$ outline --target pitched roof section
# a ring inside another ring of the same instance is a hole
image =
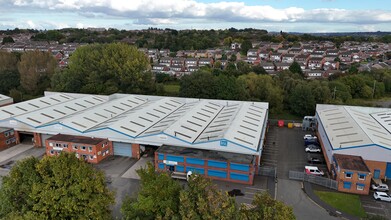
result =
[[[186,103],[180,100],[182,99],[167,98],[163,98],[155,101],[152,101],[147,105],[141,109],[138,110],[127,115],[127,117],[122,120],[108,126],[110,128],[132,137],[136,137],[145,132],[154,125],[168,116],[181,107]]]
[[[107,101],[101,98],[91,95],[88,96],[85,96],[81,98],[69,100],[60,104],[49,107],[26,114],[21,115],[13,118],[19,121],[34,127],[40,127],[59,120],[60,119],[79,112],[84,111],[90,108],[101,104]],[[53,96],[48,96],[51,97]]]
[[[117,99],[108,102],[99,106],[99,108],[94,108],[90,110],[85,111],[83,114],[79,114],[72,117],[66,119],[61,122],[61,124],[71,127],[79,131],[84,132],[92,128],[110,120],[110,119],[114,118],[146,103],[147,101],[146,99],[138,97],[133,95],[129,95],[122,98]]]
[[[330,141],[334,149],[341,148],[345,148],[357,146],[363,146],[377,144],[387,148],[391,149],[391,133],[389,129],[391,129],[391,118],[387,114],[391,115],[390,109],[366,107],[343,106],[325,105],[317,105],[317,112]]]
[[[68,95],[59,93],[61,94],[59,94],[53,95],[27,101],[11,105],[0,108],[0,120],[2,120],[21,115],[30,113],[41,109],[45,109],[48,107],[54,106],[74,99],[74,98]]]

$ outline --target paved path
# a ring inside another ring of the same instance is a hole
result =
[[[12,147],[4,150],[0,152],[0,164],[15,156],[24,152],[34,147],[31,145],[22,144],[18,144],[18,145]]]
[[[151,157],[146,157],[148,158],[142,157],[137,161],[137,162],[124,173],[121,177],[124,178],[133,179],[137,179],[139,180],[140,178],[137,173],[136,170],[141,169],[139,168],[145,167],[148,162],[153,162],[153,158]]]

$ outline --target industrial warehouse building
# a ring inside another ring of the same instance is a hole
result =
[[[13,103],[13,99],[10,97],[0,94],[0,107],[3,106],[9,105]]]
[[[35,146],[46,146],[48,155],[55,155],[62,151],[73,151],[88,161],[96,163],[105,158],[99,158],[103,153],[139,158],[143,151],[155,150],[155,168],[179,172],[185,172],[190,171],[202,174],[212,178],[243,183],[252,184],[255,172],[260,163],[260,159],[267,127],[268,109],[268,103],[218,100],[209,100],[185,98],[119,94],[114,94],[109,96],[46,92],[44,97],[0,108],[0,127],[14,129],[17,142],[33,138]],[[108,146],[105,151],[102,146]]]
[[[335,176],[341,176],[341,171],[346,176],[343,180],[346,190],[353,186],[351,183],[360,179],[358,187],[354,186],[356,190],[363,188],[369,188],[369,182],[365,182],[368,178],[377,180],[380,179],[391,178],[391,109],[387,108],[360,107],[352,106],[324,105],[322,104],[316,106],[317,133],[327,164],[329,171]],[[338,161],[349,160],[357,162],[357,166],[345,164],[344,171],[338,165]],[[359,157],[355,157],[340,159],[343,157],[335,154],[357,156]],[[365,165],[358,166],[361,157]],[[356,170],[349,170],[349,167],[356,167]]]

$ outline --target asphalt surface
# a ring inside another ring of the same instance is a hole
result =
[[[307,154],[305,151],[303,136],[308,133],[303,131],[299,128],[290,129],[285,127],[280,128],[274,126],[269,128],[269,132],[267,137],[270,137],[272,141],[267,140],[267,146],[265,147],[265,151],[270,152],[270,154],[265,156],[267,160],[268,158],[273,159],[263,163],[272,165],[274,158],[277,169],[277,194],[276,198],[288,205],[292,206],[296,218],[302,220],[312,220],[314,219],[321,220],[338,219],[335,217],[330,215],[326,210],[319,206],[309,198],[302,188],[302,183],[298,181],[289,180],[289,170],[302,171],[304,170],[304,166],[307,165]],[[272,146],[273,150],[267,150],[266,148]]]

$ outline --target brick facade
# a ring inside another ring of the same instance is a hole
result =
[[[43,147],[46,145],[43,145],[41,137],[41,134],[39,133],[34,133],[33,136],[34,134],[33,140],[34,138],[34,144],[33,142],[34,147]]]
[[[385,162],[373,161],[369,160],[365,160],[365,162],[373,175],[374,175],[375,171],[376,170],[380,170],[380,179],[384,179],[385,178],[385,174],[387,166],[387,163]]]
[[[112,142],[106,139],[75,136],[55,135],[45,141],[46,149],[46,154],[49,156],[53,156],[58,155],[61,151],[70,152],[75,152],[78,158],[83,157],[87,162],[96,164],[100,162],[111,155],[113,155],[113,147]]]
[[[138,144],[134,144],[130,145],[132,146],[132,158],[140,159],[140,145]]]
[[[6,149],[13,146],[17,144],[17,138],[15,136],[15,131],[12,129],[3,129],[5,130],[0,130],[0,150]]]
[[[338,183],[338,191],[351,193],[358,194],[368,195],[369,193],[371,178],[372,177],[370,173],[341,169],[339,173],[337,175],[336,179]],[[363,178],[359,179],[359,174],[361,174],[361,177],[365,177]],[[351,187],[347,188],[349,184],[350,186]]]

